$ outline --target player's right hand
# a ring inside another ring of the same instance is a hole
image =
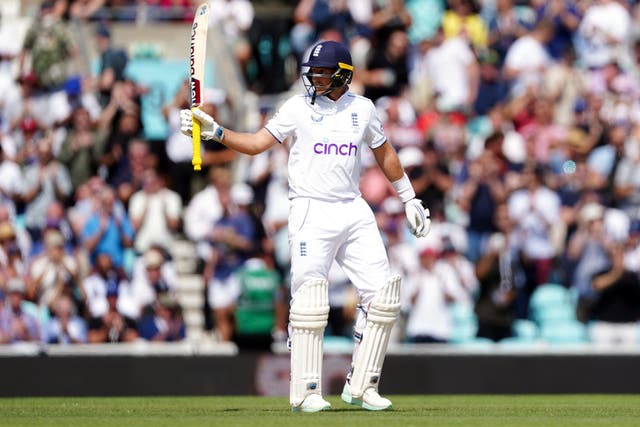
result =
[[[181,132],[188,136],[192,136],[193,120],[194,117],[201,123],[201,138],[204,140],[213,140],[217,142],[222,142],[224,135],[224,128],[217,123],[211,116],[198,108],[192,110],[188,109],[184,109],[180,111]]]

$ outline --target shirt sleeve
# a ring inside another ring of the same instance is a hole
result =
[[[294,135],[296,128],[296,124],[294,112],[295,111],[294,100],[297,98],[291,98],[285,102],[264,127],[281,143],[288,137]]]
[[[364,134],[364,139],[368,146],[373,149],[380,147],[386,140],[386,136],[385,136],[382,122],[373,104],[374,103],[370,103],[370,109],[371,113],[367,128]]]

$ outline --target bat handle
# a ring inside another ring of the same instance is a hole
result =
[[[192,144],[193,150],[192,161],[193,169],[200,172],[202,163],[200,148],[201,148],[201,125],[199,121],[193,116],[192,135]],[[194,107],[193,109],[198,107]]]

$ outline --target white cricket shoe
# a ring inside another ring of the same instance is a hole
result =
[[[392,402],[388,399],[381,397],[375,388],[371,387],[365,390],[361,398],[353,398],[349,390],[348,384],[345,384],[340,398],[345,402],[372,411],[380,411],[392,408]]]
[[[309,394],[303,401],[299,406],[292,406],[292,412],[317,412],[330,409],[331,405],[330,403],[323,399],[321,395],[317,394]]]

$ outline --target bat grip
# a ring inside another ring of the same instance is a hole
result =
[[[200,172],[202,163],[200,148],[201,148],[201,125],[199,121],[193,116],[192,133],[192,149],[193,147],[192,161],[193,169]]]

